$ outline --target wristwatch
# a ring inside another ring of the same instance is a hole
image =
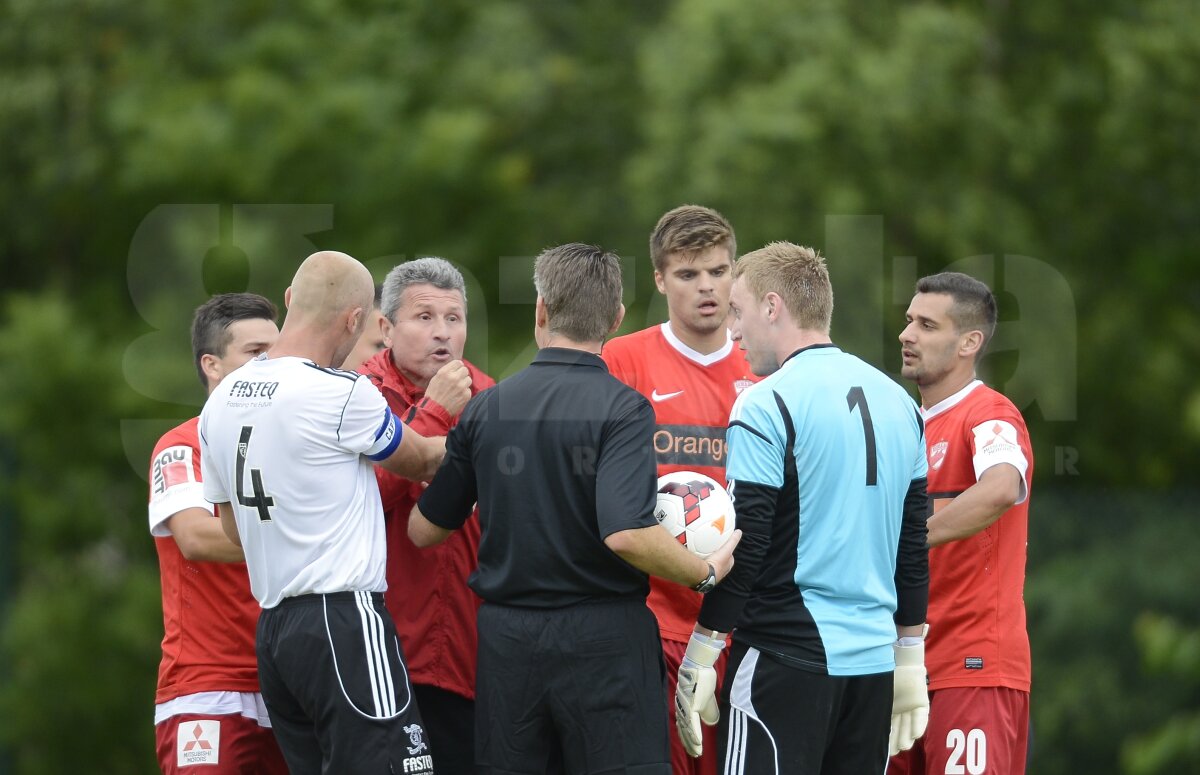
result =
[[[700,593],[706,593],[712,590],[717,584],[717,580],[714,566],[710,563],[707,563],[708,572],[706,578],[692,587],[693,590]]]

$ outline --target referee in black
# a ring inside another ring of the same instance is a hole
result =
[[[478,566],[468,583],[484,601],[478,615],[479,644],[477,677],[476,762],[479,773],[610,773],[669,774],[668,721],[661,649],[656,620],[645,604],[649,572],[706,592],[728,573],[739,533],[706,561],[692,555],[655,523],[656,467],[653,451],[654,413],[647,399],[611,376],[599,355],[604,339],[618,328],[624,313],[619,257],[596,247],[575,243],[545,250],[535,262],[537,356],[529,367],[472,398],[448,438],[445,461],[412,513],[408,534],[418,546],[436,545],[464,523],[478,500],[482,532]]]

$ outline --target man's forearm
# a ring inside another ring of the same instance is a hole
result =
[[[619,531],[607,537],[604,542],[624,560],[643,572],[691,587],[708,578],[708,562],[682,548],[662,527],[655,526]]]
[[[986,470],[980,480],[932,515],[928,522],[928,542],[931,547],[972,536],[985,529],[992,524],[1017,501],[1020,495],[1020,473],[1010,464],[1000,464]]]

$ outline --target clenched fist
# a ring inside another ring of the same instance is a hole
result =
[[[441,405],[451,417],[456,417],[463,409],[471,396],[471,375],[465,364],[460,360],[455,359],[443,365],[431,379],[425,392],[425,396]]]

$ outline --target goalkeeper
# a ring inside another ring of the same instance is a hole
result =
[[[732,333],[762,381],[744,391],[732,409],[728,431],[728,479],[743,537],[734,554],[736,564],[723,585],[706,595],[678,677],[676,724],[690,754],[701,753],[700,725],[718,723],[719,771],[742,773],[882,773],[889,753],[910,748],[923,731],[929,714],[922,644],[928,589],[926,454],[922,421],[912,398],[886,375],[833,345],[829,335],[833,296],[824,260],[812,249],[777,242],[740,258],[734,269]],[[714,697],[714,665],[729,630],[735,630],[720,700]]]

